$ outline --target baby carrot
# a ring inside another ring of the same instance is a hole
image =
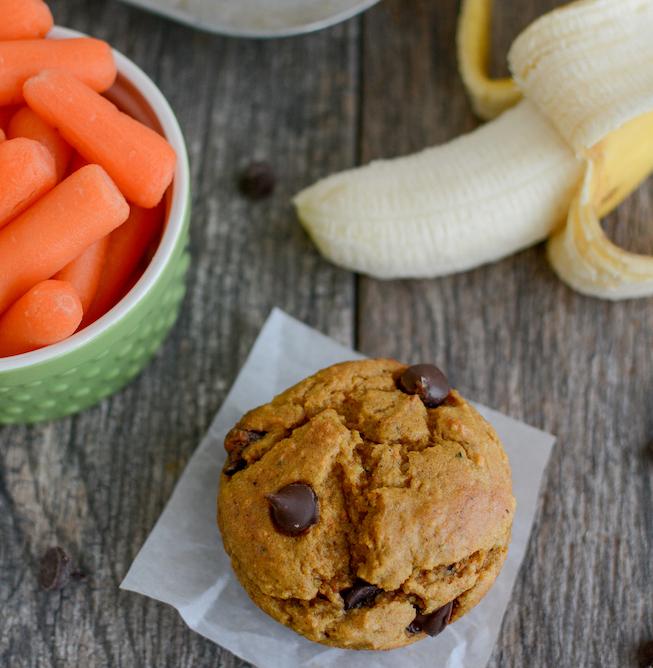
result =
[[[45,70],[25,83],[24,94],[29,106],[48,123],[58,129],[65,140],[90,162],[102,165],[127,199],[144,208],[151,208],[157,205],[173,178],[176,159],[174,150],[162,136],[120,111],[111,103],[69,73],[61,70]]]
[[[110,178],[102,168],[96,165],[87,165],[63,181],[35,204],[0,231],[0,313],[35,284],[52,276],[83,252],[87,247],[113,230],[128,218],[129,206]]]
[[[0,318],[0,358],[28,352],[61,341],[74,333],[82,319],[82,308],[80,300],[73,286],[65,281],[53,280],[46,280],[37,284],[15,302]]]
[[[2,19],[0,23],[0,40],[13,40],[37,38],[44,37],[53,26],[53,17],[47,5],[41,0],[0,0],[0,15]]]
[[[6,131],[9,123],[14,114],[18,111],[19,107],[14,105],[9,106],[0,106],[0,129]]]
[[[89,310],[85,310],[82,326],[86,326],[100,317],[116,304],[123,295],[125,287],[161,227],[163,215],[163,205],[152,209],[145,209],[132,205],[129,217],[126,222],[110,234],[104,266],[95,297]]]
[[[68,264],[54,276],[55,279],[69,282],[75,289],[80,299],[85,314],[88,310],[96,294],[104,266],[106,253],[110,235],[107,235],[92,244],[76,258]],[[126,223],[117,229],[121,229]]]
[[[56,170],[54,161],[49,151],[40,143],[30,139],[22,138],[17,138],[0,143],[0,228],[27,208],[55,186],[56,182]]]
[[[9,138],[24,137],[40,142],[49,150],[55,160],[57,179],[61,181],[72,154],[72,149],[63,139],[57,130],[45,123],[37,114],[27,107],[23,107],[13,116],[9,124],[7,134]]]
[[[20,104],[23,100],[22,87],[26,80],[46,68],[57,68],[67,71],[93,89],[101,92],[107,90],[113,83],[116,77],[116,68],[111,49],[107,43],[93,38],[73,38],[75,39],[21,40],[0,42],[0,105]]]
[[[80,154],[74,151],[71,159],[68,166],[68,174],[71,174],[78,170],[85,165],[89,164]]]

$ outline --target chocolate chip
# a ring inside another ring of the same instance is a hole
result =
[[[280,489],[277,493],[268,495],[267,498],[270,504],[271,514],[274,523],[281,532],[295,537],[303,533],[318,521],[318,502],[317,497],[310,485],[300,482],[294,482]]]
[[[49,548],[40,561],[40,568],[38,580],[41,588],[47,591],[58,590],[62,588],[68,583],[71,578],[76,578],[80,579],[86,576],[81,571],[73,569],[73,564],[69,556],[62,548],[57,546]]]
[[[451,617],[453,606],[453,600],[430,614],[424,614],[418,613],[406,630],[412,634],[420,632],[424,632],[430,636],[435,636],[442,632],[449,622]]]
[[[223,470],[224,474],[230,477],[236,473],[246,468],[247,462],[243,459],[238,459],[232,460],[230,456]]]
[[[253,162],[244,169],[239,178],[239,188],[241,193],[248,198],[256,200],[265,198],[273,193],[276,183],[276,179],[271,166],[266,162]]]
[[[638,660],[639,668],[653,668],[653,641],[650,641],[643,644],[639,647],[638,656]]]
[[[374,585],[368,583],[361,579],[357,579],[352,587],[342,590],[340,593],[344,603],[344,609],[348,610],[372,604],[376,596],[383,591],[383,590]]]
[[[223,470],[225,475],[230,476],[245,468],[247,464],[242,455],[247,448],[254,442],[258,441],[266,435],[266,432],[251,430],[245,430],[234,428],[227,435],[225,439],[225,448],[228,453],[228,458]]]
[[[402,375],[399,380],[399,387],[405,392],[409,394],[416,394],[421,398],[426,407],[430,408],[434,408],[440,405],[448,396],[450,388],[447,378],[441,370],[434,365],[426,364],[420,364],[409,367]]]

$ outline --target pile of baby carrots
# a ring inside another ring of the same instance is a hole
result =
[[[112,51],[106,42],[90,38],[55,40],[43,39],[53,25],[53,16],[43,0],[0,0],[0,357],[16,355],[61,341],[110,310],[134,284],[148,251],[160,236],[164,216],[163,195],[172,181],[176,160],[175,151],[161,135],[124,113],[101,94],[113,86],[117,73]]]

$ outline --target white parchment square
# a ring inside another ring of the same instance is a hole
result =
[[[483,668],[489,659],[525,552],[537,504],[540,482],[554,442],[554,437],[483,406],[475,406],[496,429],[510,458],[513,474],[513,488],[517,501],[512,541],[505,566],[489,593],[478,606],[435,638],[429,638],[405,648],[383,652],[330,649],[302,637],[271,619],[251,602],[235,578],[217,530],[215,501],[220,471],[225,458],[223,438],[245,411],[270,400],[273,396],[321,368],[338,362],[362,357],[358,354],[276,309],[267,320],[249,356],[209,430],[182,475],[169,502],[120,586],[175,606],[188,626],[260,668],[294,668],[300,666],[325,666],[341,668]]]

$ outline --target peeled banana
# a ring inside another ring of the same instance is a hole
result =
[[[582,174],[581,164],[555,130],[529,101],[523,101],[493,122],[448,143],[405,158],[378,162],[326,178],[299,194],[295,200],[301,218],[319,250],[336,264],[380,278],[437,276],[464,270],[498,259],[547,238],[555,222],[563,220]]]
[[[336,264],[380,278],[437,276],[463,270],[498,259],[551,236],[547,255],[560,277],[580,292],[611,299],[653,294],[653,260],[614,247],[602,231],[599,218],[617,205],[653,170],[653,0],[581,0],[554,11],[534,22],[513,42],[508,58],[513,80],[492,80],[487,73],[491,5],[489,0],[464,0],[457,34],[461,72],[475,109],[483,117],[499,116],[470,134],[414,155],[371,164],[328,177],[299,193],[294,199],[300,219],[322,253]]]

